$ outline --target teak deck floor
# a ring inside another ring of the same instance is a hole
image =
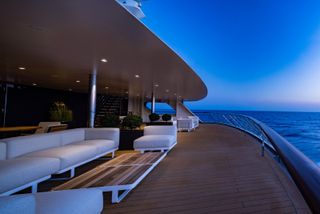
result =
[[[110,204],[109,200],[105,199],[104,211],[111,214],[130,213],[150,213],[154,214],[159,213],[267,213],[310,213],[309,209],[295,186],[270,156],[261,157],[259,146],[254,138],[235,129],[218,125],[203,125],[192,133],[179,133],[178,144],[156,168],[119,204]]]

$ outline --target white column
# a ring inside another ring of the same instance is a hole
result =
[[[89,75],[89,116],[88,127],[93,129],[95,120],[96,106],[96,100],[97,88],[96,81],[97,73],[96,75],[96,70],[94,67],[94,71],[93,73]]]
[[[155,92],[153,92],[152,95],[151,108],[151,113],[155,113]]]

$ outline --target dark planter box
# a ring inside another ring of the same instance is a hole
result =
[[[160,121],[156,122],[158,121],[154,122],[152,122],[146,123],[147,126],[158,125],[168,126],[169,125],[173,125],[173,122],[168,122]]]
[[[120,130],[120,137],[119,150],[133,150],[133,144],[134,140],[142,136],[143,136],[143,130]]]

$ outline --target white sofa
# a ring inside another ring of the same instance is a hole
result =
[[[171,150],[176,144],[177,142],[177,127],[173,125],[171,126],[148,126],[144,128],[144,136],[143,136],[139,138],[134,141],[134,149],[143,153],[143,152],[148,151],[156,151],[160,150],[162,152]]]
[[[70,177],[74,176],[76,167],[110,153],[114,156],[114,152],[118,149],[119,143],[119,129],[113,128],[97,128],[93,129],[87,128],[74,129],[58,132],[42,134],[38,134],[26,136],[2,139],[0,143],[0,157],[3,157],[0,161],[0,195],[8,195],[31,186],[32,192],[36,192],[38,183],[50,178],[52,174],[59,174],[70,170]]]
[[[102,212],[103,206],[103,195],[101,190],[95,189],[81,189],[77,190],[70,190],[51,192],[47,192],[32,194],[25,194],[8,196],[4,196],[0,197],[0,214],[14,214],[18,213],[31,214],[97,214]]]

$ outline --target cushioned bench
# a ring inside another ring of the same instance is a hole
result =
[[[113,157],[115,152],[118,148],[119,142],[119,129],[111,128],[105,128],[91,129],[83,128],[58,132],[10,138],[1,140],[0,147],[0,156],[2,160],[0,160],[0,195],[8,195],[32,185],[32,191],[36,193],[38,183],[51,177],[52,174],[59,174],[70,170],[70,177],[73,177],[76,167],[112,152]]]
[[[0,197],[0,214],[14,214],[16,213],[33,214],[96,214],[101,213],[103,206],[103,198],[102,191],[95,189],[83,189],[79,190],[69,190],[63,191],[47,192],[32,194],[25,194],[9,196],[4,196]]]
[[[134,141],[134,149],[143,153],[143,152],[148,151],[155,151],[159,150],[162,152],[170,150],[176,145],[177,141],[177,128],[174,124],[173,126],[148,126],[144,128],[144,136],[143,136],[139,138]]]

